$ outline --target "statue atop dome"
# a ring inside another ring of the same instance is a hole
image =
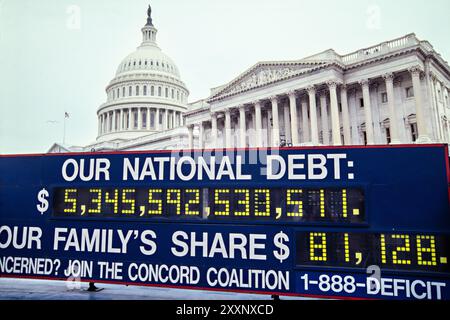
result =
[[[146,26],[153,26],[151,15],[152,11],[150,4],[147,11],[148,19],[147,17],[147,22]]]

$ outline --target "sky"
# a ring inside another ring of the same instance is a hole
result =
[[[332,48],[342,55],[414,32],[420,39],[429,41],[445,60],[450,61],[450,43],[448,36],[450,29],[450,1],[446,0],[258,0],[15,0],[0,0],[0,153],[6,154],[46,152],[54,142],[63,142],[65,122],[65,143],[71,145],[87,145],[95,140],[97,133],[97,108],[106,100],[105,87],[114,76],[120,61],[137,48],[142,41],[141,29],[146,22],[147,5],[151,3],[153,23],[158,30],[157,40],[159,47],[175,61],[190,92],[189,102],[208,97],[211,88],[227,83],[260,60],[295,60]],[[71,116],[64,121],[65,111]]]

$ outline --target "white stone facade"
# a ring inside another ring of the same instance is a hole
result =
[[[198,140],[191,141],[190,145],[201,148],[267,147],[311,145],[357,145],[427,143],[433,142],[446,143],[450,142],[449,118],[450,114],[449,94],[450,82],[450,67],[427,41],[420,41],[413,33],[406,36],[346,55],[341,56],[331,50],[297,61],[260,62],[229,83],[213,90],[210,97],[204,100],[201,106],[194,105],[186,115],[186,123],[189,128],[200,135]]]

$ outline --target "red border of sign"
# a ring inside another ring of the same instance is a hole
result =
[[[119,151],[97,152],[52,153],[22,154],[10,154],[4,155],[0,154],[0,158],[6,158],[22,156],[23,157],[48,156],[76,155],[97,155],[101,154],[105,155],[124,154],[143,154],[181,152],[202,152],[221,151],[272,150],[318,150],[341,149],[368,149],[391,148],[419,148],[444,147],[445,153],[445,160],[447,176],[449,203],[450,201],[450,171],[449,148],[447,144],[429,144],[421,145],[404,144],[400,145],[383,145],[361,146],[319,146],[313,147],[309,146],[303,147],[262,148],[239,148],[229,149],[225,148],[215,149],[191,149],[169,150],[155,150],[133,151]],[[197,290],[204,291],[227,292],[268,295],[293,296],[320,299],[360,300],[377,300],[379,299],[319,295],[314,295],[290,293],[270,292],[246,290],[234,289],[226,289],[180,286],[159,284],[133,283],[117,281],[95,280],[96,283],[150,287]],[[55,278],[35,276],[11,275],[0,275],[0,278],[33,279],[37,280],[64,281],[68,279],[62,278]],[[92,282],[92,280],[85,280],[81,279],[80,282]]]

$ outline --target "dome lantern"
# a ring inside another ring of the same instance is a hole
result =
[[[156,39],[157,29],[154,27],[151,16],[151,7],[150,4],[147,13],[147,21],[146,25],[142,28],[143,40],[141,46],[157,46],[156,43]]]

